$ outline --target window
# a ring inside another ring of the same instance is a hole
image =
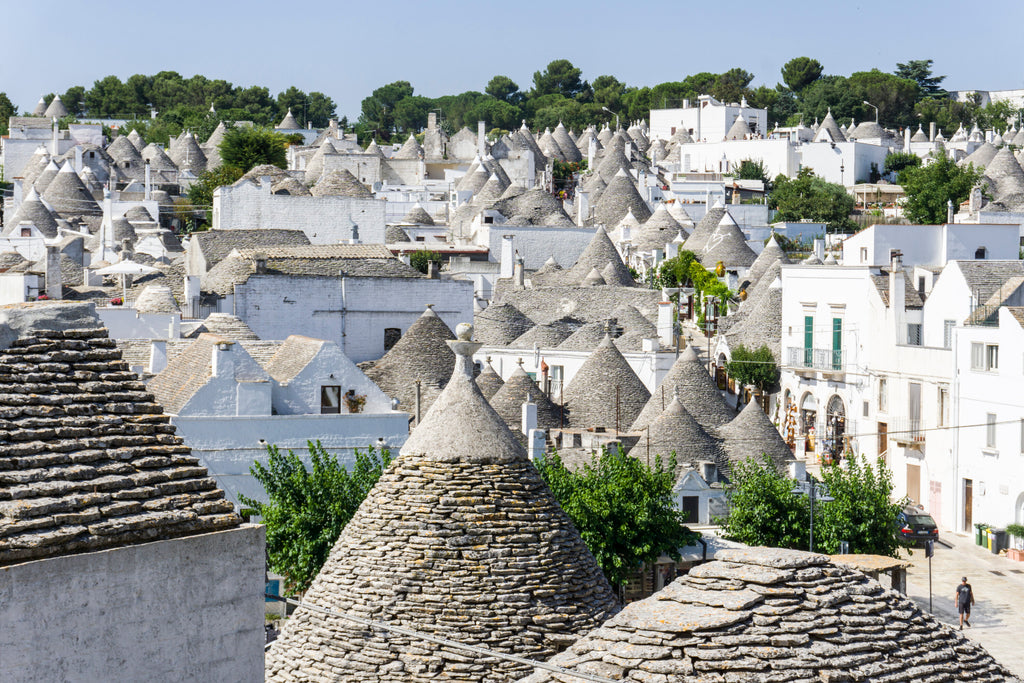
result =
[[[944,387],[939,387],[938,391],[937,410],[938,408],[937,423],[938,426],[945,426],[949,424],[949,389]]]
[[[685,523],[699,523],[699,496],[682,496],[682,511],[684,519],[682,521]]]
[[[402,332],[400,328],[384,328],[384,351],[387,352],[399,341],[402,335]]]
[[[325,385],[321,387],[321,414],[340,414],[341,410],[341,393],[340,386]]]
[[[979,247],[975,253],[975,259],[984,260],[987,256],[987,249],[984,247]]]
[[[860,259],[861,263],[868,263],[868,250],[865,246],[860,249]]]
[[[952,349],[953,334],[956,324],[956,320],[944,320],[943,325],[943,347],[947,349]]]
[[[926,286],[926,280],[925,276],[919,276],[917,282],[917,288],[920,295],[924,295]]]
[[[887,380],[884,378],[880,378],[878,385],[878,408],[880,412],[887,412]]]
[[[863,401],[863,408],[862,413],[865,418],[869,416],[870,407],[869,406],[869,402],[867,401]]]
[[[907,323],[907,345],[922,346],[922,325],[917,323]]]
[[[998,345],[986,345],[986,367],[985,369],[990,371],[998,369]]]
[[[804,367],[811,367],[813,359],[813,316],[805,316],[804,331]]]
[[[986,417],[986,448],[996,448],[996,414],[988,413]]]
[[[984,370],[985,356],[984,345],[980,343],[971,343],[971,370]]]
[[[20,231],[21,237],[30,237],[32,236],[32,232],[31,228],[26,228],[22,227]]]
[[[832,370],[841,370],[842,366],[842,318],[833,318],[832,333],[832,355],[831,364]]]

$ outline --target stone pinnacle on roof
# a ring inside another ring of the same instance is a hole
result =
[[[22,188],[31,187],[46,168],[50,161],[50,156],[48,151],[44,145],[39,145],[22,170]]]
[[[918,607],[915,602],[836,558],[802,551],[768,548],[718,550],[715,561],[699,565],[652,596],[630,604],[596,631],[576,641],[571,649],[548,660],[549,664],[623,681],[893,681],[968,681],[1001,682],[1018,680],[976,643]],[[572,677],[538,669],[519,683],[569,682]]]
[[[59,95],[55,95],[48,106],[45,111],[44,116],[48,118],[55,118],[60,119],[69,115],[69,111],[63,103]]]
[[[584,157],[569,135],[561,121],[560,121],[552,133],[554,140],[559,146],[565,156],[567,161],[572,162],[580,162]]]
[[[601,279],[606,284],[615,286],[632,287],[636,285],[627,268],[623,268],[614,261],[610,260],[600,272]]]
[[[290,108],[288,108],[287,113],[280,123],[276,128],[280,130],[294,130],[301,129],[297,121],[294,117]]]
[[[339,613],[349,613],[541,661],[570,645],[577,636],[598,626],[617,609],[612,590],[572,524],[499,414],[487,403],[472,377],[472,354],[480,345],[469,340],[473,327],[460,325],[460,339],[449,343],[456,359],[450,382],[346,526],[304,599],[307,603]],[[329,680],[380,681],[382,672],[395,681],[460,681],[471,683],[506,681],[527,674],[528,667],[503,660],[489,660],[485,666],[467,666],[466,653],[385,630],[370,629],[302,607],[296,610],[266,655],[267,681],[309,680],[312,675]]]
[[[480,374],[475,378],[477,385],[485,399],[490,400],[505,383],[492,366],[490,356],[488,356],[484,367]]]
[[[610,181],[598,200],[594,204],[594,221],[600,224],[614,227],[625,217],[628,211],[632,212],[637,221],[644,222],[651,216],[651,212],[645,200],[641,197],[631,176],[624,169],[620,169]]]
[[[695,353],[693,346],[689,345],[681,353],[662,381],[655,390],[651,398],[631,427],[632,431],[639,431],[655,420],[661,413],[675,394],[677,390],[681,400],[688,411],[705,429],[710,430],[728,422],[735,417],[735,412],[728,407],[708,371],[706,366]]]
[[[613,343],[610,335],[606,335],[605,339],[590,355],[574,376],[564,391],[564,402],[566,406],[567,422],[575,428],[603,427],[626,432],[650,398],[650,393]]]
[[[580,283],[580,286],[585,287],[597,286],[607,284],[596,267],[588,273]]]
[[[366,372],[367,376],[377,384],[387,395],[400,400],[402,410],[411,412],[415,409],[416,381],[421,383],[421,409],[425,411],[434,401],[450,377],[455,360],[454,355],[445,342],[455,337],[447,326],[429,306],[425,311],[408,329],[394,346]]]
[[[393,155],[392,159],[417,159],[421,158],[423,154],[423,150],[413,134],[411,132],[409,137],[400,149]]]
[[[41,195],[45,192],[49,185],[60,171],[61,167],[51,158],[46,164],[43,170],[34,181],[33,186],[36,191]]]
[[[132,143],[140,153],[145,146],[145,142],[140,134],[139,134],[137,129],[132,129],[127,136],[128,141]],[[218,126],[218,128],[222,128],[223,123]]]

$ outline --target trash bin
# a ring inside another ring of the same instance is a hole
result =
[[[978,546],[984,545],[984,541],[985,537],[984,535],[985,531],[984,527],[976,524],[976,534],[975,539]]]
[[[1005,529],[991,529],[990,532],[992,539],[992,541],[990,549],[993,554],[999,554],[1000,551],[1007,549],[1007,533]]]
[[[993,537],[991,528],[986,528],[983,546],[990,551],[992,550],[992,541]]]

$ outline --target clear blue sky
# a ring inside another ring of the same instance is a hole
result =
[[[891,72],[898,61],[931,58],[947,89],[1024,89],[1024,62],[1012,53],[1024,24],[1024,1],[968,4],[943,0],[926,4],[895,1],[834,2],[827,0],[772,3],[740,1],[693,3],[680,0],[558,2],[529,0],[507,3],[460,0],[353,2],[313,2],[186,0],[173,3],[50,0],[1,4],[6,44],[0,45],[0,87],[19,108],[31,110],[40,95],[91,83],[111,73],[123,78],[173,69],[186,77],[197,73],[243,85],[266,85],[274,95],[290,86],[324,92],[337,102],[339,116],[357,117],[361,99],[378,86],[396,80],[410,80],[417,94],[432,96],[482,89],[494,74],[506,74],[527,90],[533,74],[553,59],[568,58],[590,79],[609,73],[631,85],[652,85],[702,71],[721,72],[737,65],[755,74],[754,85],[778,83],[780,66],[794,56],[806,55],[822,61],[826,73],[843,75],[875,67]]]

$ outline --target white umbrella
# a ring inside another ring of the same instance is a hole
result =
[[[120,275],[122,287],[122,302],[127,302],[126,284],[125,275],[140,276],[160,272],[157,268],[125,259],[116,263],[98,269],[94,271],[96,274],[105,275]]]

